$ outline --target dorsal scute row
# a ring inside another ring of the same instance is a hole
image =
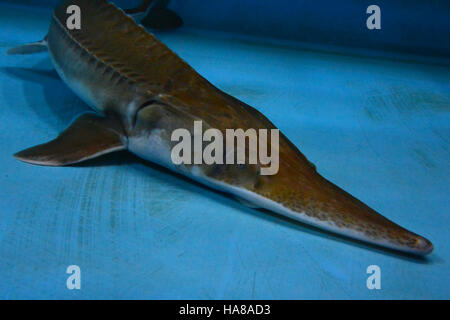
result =
[[[65,30],[71,38],[85,50],[102,62],[113,69],[122,76],[140,85],[153,87],[159,84],[163,85],[178,75],[187,76],[190,81],[199,78],[195,71],[172,51],[116,6],[104,0],[68,0],[55,9],[54,17]],[[78,5],[81,10],[81,29],[68,30],[66,23],[68,16],[67,7],[71,5]]]

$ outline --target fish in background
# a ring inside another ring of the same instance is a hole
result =
[[[171,139],[171,133],[178,128],[187,128],[192,134],[194,121],[202,121],[205,128],[215,128],[225,133],[226,129],[276,129],[275,125],[254,108],[218,89],[123,11],[105,0],[71,0],[64,2],[54,10],[48,34],[44,40],[9,50],[10,54],[34,53],[48,50],[54,66],[63,81],[96,112],[81,115],[54,140],[16,153],[15,158],[28,163],[49,166],[63,166],[82,162],[102,155],[120,150],[127,150],[142,158],[159,164],[212,188],[229,193],[245,205],[269,210],[301,222],[342,235],[384,247],[418,255],[426,255],[434,249],[430,241],[394,223],[320,175],[314,166],[287,137],[280,133],[279,148],[279,172],[273,175],[260,175],[264,163],[238,165],[208,164],[176,165],[171,161],[171,151],[175,143]],[[77,4],[83,12],[83,27],[79,30],[69,30],[65,23],[67,6]],[[140,7],[127,13],[131,14],[142,13],[141,17],[150,17],[155,7],[147,8],[152,2],[160,13],[167,1],[144,1]]]

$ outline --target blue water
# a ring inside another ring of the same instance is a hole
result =
[[[19,7],[0,2],[0,133],[1,152],[0,207],[0,299],[95,299],[374,299],[450,299],[449,250],[450,68],[437,64],[418,64],[357,56],[306,50],[299,46],[186,27],[174,32],[158,33],[158,37],[215,85],[258,109],[274,122],[317,167],[321,174],[396,222],[432,240],[436,249],[427,259],[415,259],[343,239],[286,219],[245,207],[232,199],[193,183],[125,152],[109,155],[79,166],[59,168],[33,166],[19,162],[11,156],[15,152],[53,138],[77,115],[89,109],[57,76],[46,53],[26,56],[5,56],[8,47],[43,38],[48,27],[49,10],[20,7],[21,15],[16,15]],[[82,276],[82,290],[67,290],[68,265],[80,265]],[[368,290],[366,268],[375,264],[381,267],[381,290]]]

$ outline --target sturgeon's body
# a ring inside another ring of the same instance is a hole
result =
[[[281,133],[279,144],[279,172],[270,176],[259,175],[260,165],[174,165],[170,155],[173,144],[171,134],[175,129],[186,128],[192,131],[194,120],[201,120],[205,127],[218,129],[224,133],[227,128],[238,129],[277,129],[270,121],[255,109],[216,88],[168,48],[135,22],[121,10],[103,0],[69,0],[55,9],[45,43],[57,72],[70,88],[95,110],[105,116],[84,115],[77,120],[54,141],[19,152],[16,157],[27,162],[45,165],[65,165],[78,162],[117,150],[125,149],[145,159],[159,164],[216,189],[230,193],[257,207],[264,208],[305,223],[340,234],[386,247],[421,255],[431,252],[433,247],[430,241],[395,224],[349,194],[323,178],[301,152]],[[78,5],[82,13],[82,30],[69,30],[66,26],[66,7],[73,4]]]

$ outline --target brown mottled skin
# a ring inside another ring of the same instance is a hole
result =
[[[55,11],[47,39],[53,61],[63,79],[90,104],[109,117],[119,119],[124,133],[124,138],[130,151],[134,152],[132,144],[133,138],[150,136],[152,130],[160,129],[162,136],[169,145],[172,130],[182,127],[192,129],[193,120],[202,120],[205,127],[218,128],[224,133],[226,128],[259,129],[272,129],[276,128],[265,116],[255,109],[216,88],[162,43],[113,5],[101,0],[70,0],[59,6]],[[213,180],[244,189],[280,204],[285,208],[277,212],[283,214],[288,210],[299,214],[297,220],[304,221],[302,214],[315,220],[305,222],[321,226],[320,222],[329,223],[332,231],[373,243],[411,253],[422,255],[431,252],[433,247],[430,241],[401,227],[387,219],[360,201],[322,177],[308,160],[284,135],[280,133],[279,156],[279,172],[271,176],[259,175],[259,165],[198,165],[204,175]],[[66,6],[74,3],[82,8],[82,30],[68,30],[64,24],[67,18]],[[73,83],[82,83],[91,93],[83,96]]]

